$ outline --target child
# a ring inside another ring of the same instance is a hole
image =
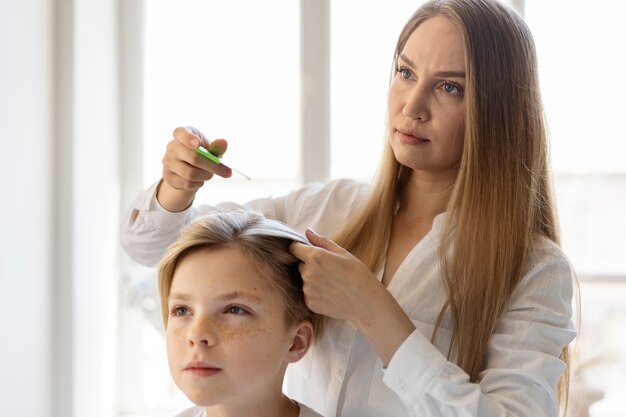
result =
[[[288,364],[298,361],[304,356],[313,340],[315,316],[305,305],[297,259],[288,252],[292,241],[309,244],[305,238],[282,223],[251,211],[216,212],[194,221],[168,249],[161,261],[159,269],[159,288],[166,335],[169,367],[175,383],[196,406],[182,412],[176,417],[223,417],[254,416],[277,417],[322,417],[311,409],[288,398],[282,391],[283,378]]]

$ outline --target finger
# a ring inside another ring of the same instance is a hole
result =
[[[163,171],[163,177],[164,181],[171,187],[177,190],[192,191],[196,191],[204,185],[204,181],[193,181],[187,180],[179,176],[175,173],[171,171]]]
[[[307,252],[307,248],[309,248],[309,246],[298,242],[293,241],[295,242],[292,242],[289,248],[290,253],[297,258],[302,261],[303,261],[306,256]],[[304,264],[300,263],[299,268],[301,268]]]
[[[232,172],[231,168],[226,166],[222,164],[218,164],[200,155],[194,151],[181,158],[188,164],[197,168],[225,178],[228,178],[232,176]]]
[[[210,143],[208,149],[210,152],[219,157],[223,156],[227,149],[228,145],[227,141],[224,139],[216,139]],[[216,174],[225,178],[232,176],[232,169],[220,163],[218,170],[214,172],[218,173]]]
[[[200,130],[192,126],[186,126],[185,129],[193,134],[199,138],[202,146],[208,149],[208,147],[211,142]]]
[[[175,139],[188,148],[195,149],[203,143],[203,139],[204,135],[198,130],[192,127],[178,127],[174,130],[173,135],[174,139]]]
[[[331,240],[323,236],[318,234],[310,228],[307,228],[305,232],[306,237],[312,245],[322,248],[334,253],[338,253],[343,251],[343,248]]]
[[[164,163],[164,170],[170,171],[176,174],[185,180],[190,181],[207,181],[213,177],[215,171],[220,169],[219,166],[215,165],[215,169],[211,170],[211,168],[200,164],[200,161],[189,163],[182,159],[172,159]],[[192,161],[194,158],[192,155],[191,157]]]
[[[217,164],[198,154],[187,146],[181,143],[181,141],[174,139],[168,143],[164,157],[162,161],[164,169],[168,169],[176,173],[187,180],[198,180],[202,179],[207,180],[211,178],[213,174],[226,178],[232,176],[232,170],[221,164]]]
[[[220,157],[225,153],[227,149],[228,143],[225,139],[215,139],[209,144],[207,149],[212,153],[217,156]]]

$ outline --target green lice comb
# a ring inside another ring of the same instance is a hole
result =
[[[222,162],[221,158],[213,154],[205,148],[203,146],[199,146],[199,147],[195,149],[195,152],[209,160],[217,164],[220,164],[232,170],[242,176],[248,180],[251,180],[251,177],[236,169],[230,166],[228,166]]]

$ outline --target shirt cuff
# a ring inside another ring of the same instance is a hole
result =
[[[445,367],[448,361],[441,353],[417,328],[403,343],[394,354],[387,368],[383,370],[383,382],[408,404],[415,404],[427,392],[431,384],[437,379],[438,375]]]
[[[145,218],[155,229],[166,230],[179,229],[180,225],[186,222],[190,215],[192,205],[180,212],[172,212],[168,211],[161,206],[156,197],[157,188],[161,181],[157,181],[148,188],[145,193],[137,208]]]

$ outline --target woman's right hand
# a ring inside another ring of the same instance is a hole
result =
[[[223,165],[215,163],[196,153],[195,149],[199,146],[203,146],[216,156],[222,156],[228,147],[225,139],[217,139],[210,142],[198,129],[191,127],[177,127],[173,133],[173,138],[167,145],[165,154],[162,160],[163,169],[162,174],[162,180],[157,189],[157,200],[162,207],[171,212],[178,212],[184,210],[191,205],[198,189],[215,174],[226,178],[232,176],[232,171]]]

